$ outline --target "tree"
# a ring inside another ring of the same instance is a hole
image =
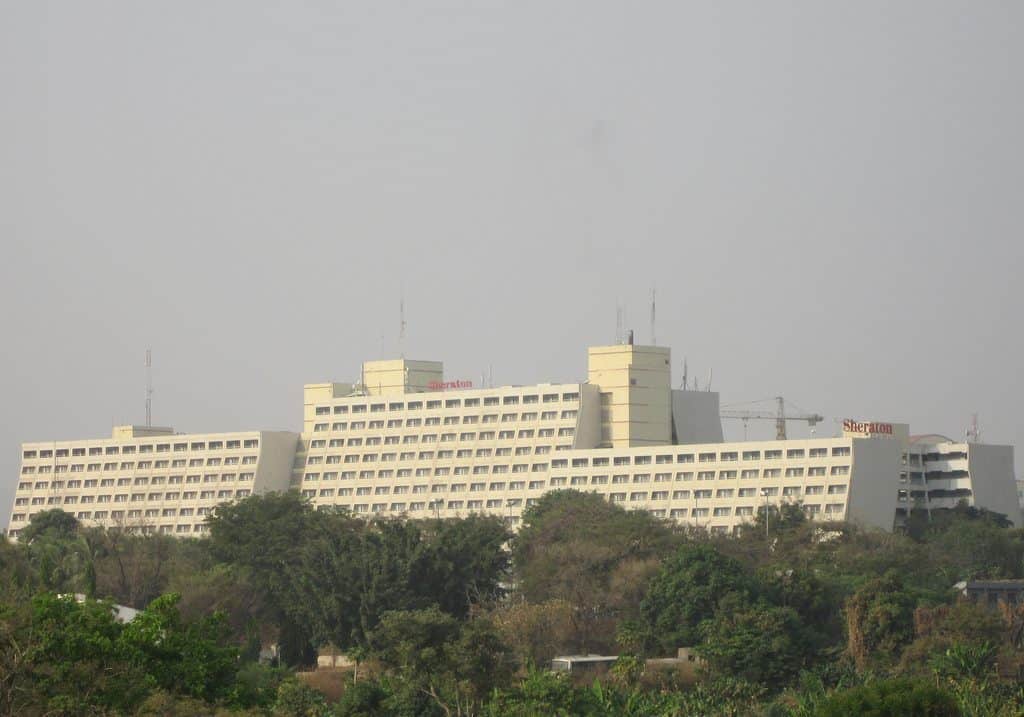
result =
[[[177,608],[181,596],[169,593],[155,600],[124,627],[123,642],[137,653],[140,665],[159,687],[208,701],[225,698],[233,686],[238,667],[238,653],[236,648],[226,645],[228,632],[223,616],[218,613],[190,622],[183,621]]]
[[[494,516],[471,515],[463,519],[426,521],[420,525],[421,539],[424,543],[421,558],[414,564],[411,579],[419,591],[431,594],[442,611],[460,618],[466,617],[472,605],[494,601],[504,594],[503,583],[507,580],[510,558],[504,546],[511,537],[501,520]]]
[[[806,629],[796,612],[790,608],[774,607],[763,604],[746,605],[743,598],[734,592],[720,607],[714,617],[701,623],[700,630],[703,642],[696,648],[712,675],[736,677],[752,683],[777,685],[786,684],[804,667],[814,649],[806,636]]]
[[[76,537],[80,525],[78,520],[71,514],[58,508],[41,511],[33,515],[28,526],[21,530],[19,536],[19,543],[30,544],[35,540],[41,537],[47,537],[62,540],[72,540]]]
[[[820,705],[815,717],[848,717],[852,715],[867,717],[905,717],[911,715],[919,715],[923,717],[959,717],[961,712],[954,697],[945,691],[922,681],[898,679],[894,680],[877,680],[862,686],[835,692]]]
[[[435,607],[422,610],[389,612],[384,614],[371,637],[372,652],[405,686],[426,697],[448,714],[453,712],[467,713],[497,686],[505,683],[510,673],[508,661],[509,652],[491,623],[481,618],[462,623]]]
[[[390,611],[420,610],[437,605],[442,612],[457,618],[466,618],[474,601],[492,601],[500,595],[509,560],[503,546],[508,536],[503,526],[496,520],[476,517],[463,520],[418,522],[395,518],[368,522],[341,514],[327,517],[320,532],[293,552],[286,572],[297,598],[288,608],[295,620],[309,626],[318,642],[331,642],[343,649],[358,645],[366,646],[382,615]]]
[[[572,491],[553,491],[542,496],[535,505],[525,510],[521,530],[513,540],[513,559],[519,589],[526,600],[535,604],[554,599],[563,600],[574,606],[575,640],[566,649],[585,651],[613,648],[616,621],[634,616],[639,596],[636,591],[657,568],[656,558],[668,552],[678,540],[667,525],[644,511],[627,511],[595,494]]]
[[[661,570],[650,582],[647,593],[640,605],[642,620],[654,645],[664,653],[673,653],[678,647],[696,645],[701,638],[699,628],[701,622],[713,617],[721,600],[731,594],[738,594],[748,601],[755,593],[755,585],[739,563],[706,544],[688,544],[681,547],[663,563]]]
[[[35,711],[65,715],[129,711],[143,699],[148,691],[149,681],[130,647],[120,641],[122,626],[117,622],[109,603],[87,600],[79,604],[72,596],[59,597],[51,593],[41,593],[32,600],[30,618],[16,629],[14,637],[24,650],[24,659],[20,667],[20,682],[7,698],[11,714],[31,713]]]
[[[848,640],[848,651],[859,668],[863,670],[872,662],[896,662],[902,648],[913,639],[913,614],[916,601],[913,595],[906,591],[898,574],[891,572],[881,577],[868,581],[848,599],[845,606]]]
[[[288,664],[312,664],[316,656],[311,643],[312,628],[294,617],[299,598],[291,569],[296,553],[307,547],[322,531],[327,515],[313,510],[307,501],[294,491],[251,496],[237,502],[219,505],[207,520],[210,530],[208,546],[212,555],[217,559],[245,569],[266,598],[266,618],[278,627],[278,641],[282,660]]]

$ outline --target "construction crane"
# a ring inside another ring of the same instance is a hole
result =
[[[780,396],[773,398],[777,405],[776,412],[741,410],[721,410],[719,415],[723,418],[743,420],[745,435],[748,420],[774,420],[776,424],[776,440],[783,440],[787,439],[786,426],[787,421],[804,421],[811,427],[824,420],[824,416],[814,413],[786,413],[784,398]]]

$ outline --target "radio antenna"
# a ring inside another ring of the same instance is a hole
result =
[[[152,396],[153,392],[152,381],[152,349],[147,349],[145,355],[146,379],[146,389],[145,412],[146,426],[149,427],[152,425]]]
[[[657,345],[656,332],[656,288],[651,288],[651,295],[650,320],[650,339],[652,345]]]
[[[400,358],[405,358],[405,340],[406,322],[404,312],[404,292],[400,297],[400,307],[399,305],[400,321],[399,342]]]

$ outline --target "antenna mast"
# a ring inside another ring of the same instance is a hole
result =
[[[615,340],[617,344],[622,344],[624,341],[623,324],[624,326],[624,314],[622,306],[617,301],[616,306],[616,331]]]
[[[656,289],[652,287],[651,294],[650,323],[650,339],[652,345],[657,345],[656,334]]]
[[[400,358],[404,358],[405,354],[405,345],[404,347],[405,338],[406,322],[404,314],[404,294],[400,298],[400,325],[399,340]]]
[[[966,438],[968,443],[981,443],[979,424],[978,421],[978,414],[973,412],[970,426],[966,432]]]
[[[145,355],[146,379],[146,391],[145,410],[146,426],[149,427],[152,425],[152,396],[153,392],[152,383],[152,353],[151,349],[147,349]]]

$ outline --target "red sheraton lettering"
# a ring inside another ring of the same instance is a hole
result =
[[[844,419],[843,424],[843,430],[849,432],[870,435],[893,435],[894,432],[892,423],[870,422],[863,422],[850,419]]]
[[[469,389],[473,387],[472,381],[462,380],[455,380],[453,381],[432,381],[428,383],[428,389],[438,391],[457,389]]]

